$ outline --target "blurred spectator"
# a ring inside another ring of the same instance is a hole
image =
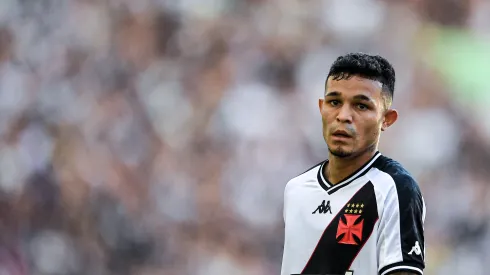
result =
[[[418,179],[427,204],[427,274],[485,274],[490,262],[490,219],[488,171],[490,160],[490,86],[487,79],[490,72],[490,4],[482,0],[350,1],[275,0],[141,1],[45,0],[41,1],[9,0],[0,4],[0,274],[42,275],[75,274],[167,274],[278,274],[281,260],[283,235],[282,204],[285,181],[324,159],[327,153],[321,134],[316,100],[322,96],[326,74],[335,57],[352,50],[384,54],[395,65],[398,82],[393,105],[402,112],[398,123],[383,136],[381,152],[401,161]]]

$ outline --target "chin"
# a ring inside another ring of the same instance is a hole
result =
[[[333,155],[340,158],[345,158],[349,157],[353,155],[353,151],[351,150],[347,150],[341,147],[329,147],[329,152]]]

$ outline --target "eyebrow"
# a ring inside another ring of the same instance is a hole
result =
[[[364,101],[372,102],[374,103],[372,99],[369,97],[365,95],[357,95],[353,97],[355,100]]]
[[[368,101],[373,102],[373,100],[369,97],[365,95],[359,94],[354,96],[353,99],[363,101]],[[331,91],[333,92],[329,92],[324,96],[327,97],[332,97],[341,96],[341,93],[337,91]]]
[[[328,96],[333,96],[331,97],[336,96],[340,96],[341,94],[342,93],[335,91],[331,91],[333,92],[327,92],[329,93],[325,94],[326,98]]]

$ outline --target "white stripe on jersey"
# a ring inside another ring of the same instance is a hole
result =
[[[418,272],[422,275],[423,275],[423,271],[420,269],[415,267],[409,266],[405,266],[401,265],[403,266],[396,266],[388,269],[384,271],[381,275],[384,275],[392,271],[402,269],[406,269],[413,270]]]

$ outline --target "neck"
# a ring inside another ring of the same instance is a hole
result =
[[[359,155],[348,157],[339,157],[335,156],[330,153],[329,158],[328,164],[323,172],[326,179],[333,184],[337,184],[344,179],[360,168],[370,160],[374,156],[377,151],[376,149],[372,150],[369,150]]]

